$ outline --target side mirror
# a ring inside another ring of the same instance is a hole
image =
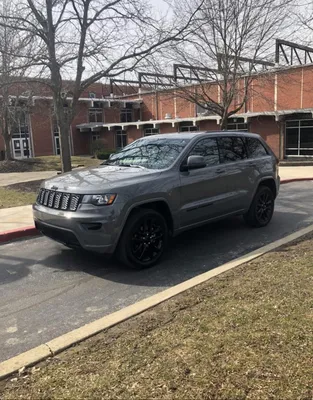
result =
[[[196,155],[192,155],[188,157],[187,164],[187,169],[190,170],[194,169],[198,169],[206,167],[206,163],[204,158],[205,157]]]

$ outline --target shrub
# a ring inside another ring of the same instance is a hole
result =
[[[107,142],[104,140],[99,139],[92,142],[91,149],[93,155],[96,155],[98,152],[107,151],[106,148]]]
[[[99,151],[96,153],[96,157],[101,160],[107,160],[113,152],[114,153],[116,152],[113,150],[107,150],[109,149],[105,150]]]

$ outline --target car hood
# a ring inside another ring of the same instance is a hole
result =
[[[100,192],[98,190],[109,190],[120,187],[124,187],[129,185],[151,180],[153,176],[158,176],[161,171],[152,170],[141,168],[106,165],[101,165],[103,166],[95,167],[85,168],[63,174],[47,180],[43,183],[42,187],[59,191],[87,194]]]

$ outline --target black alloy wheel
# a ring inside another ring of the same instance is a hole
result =
[[[253,227],[263,227],[269,224],[272,218],[274,210],[275,198],[273,191],[267,186],[261,185],[258,189],[255,195],[249,210],[244,216],[244,218],[247,224]]]
[[[156,211],[148,209],[140,209],[132,215],[127,222],[121,237],[117,251],[117,257],[125,264],[129,267],[137,269],[147,268],[156,264],[162,256],[167,246],[168,240],[168,229],[167,224],[163,216]]]

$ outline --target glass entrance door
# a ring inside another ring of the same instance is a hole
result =
[[[17,159],[21,159],[29,157],[31,157],[30,148],[30,142],[28,138],[27,139],[23,138],[13,138],[12,141],[13,153],[13,157]]]
[[[56,136],[54,137],[55,141],[55,153],[56,155],[60,155],[60,140],[59,136]]]

